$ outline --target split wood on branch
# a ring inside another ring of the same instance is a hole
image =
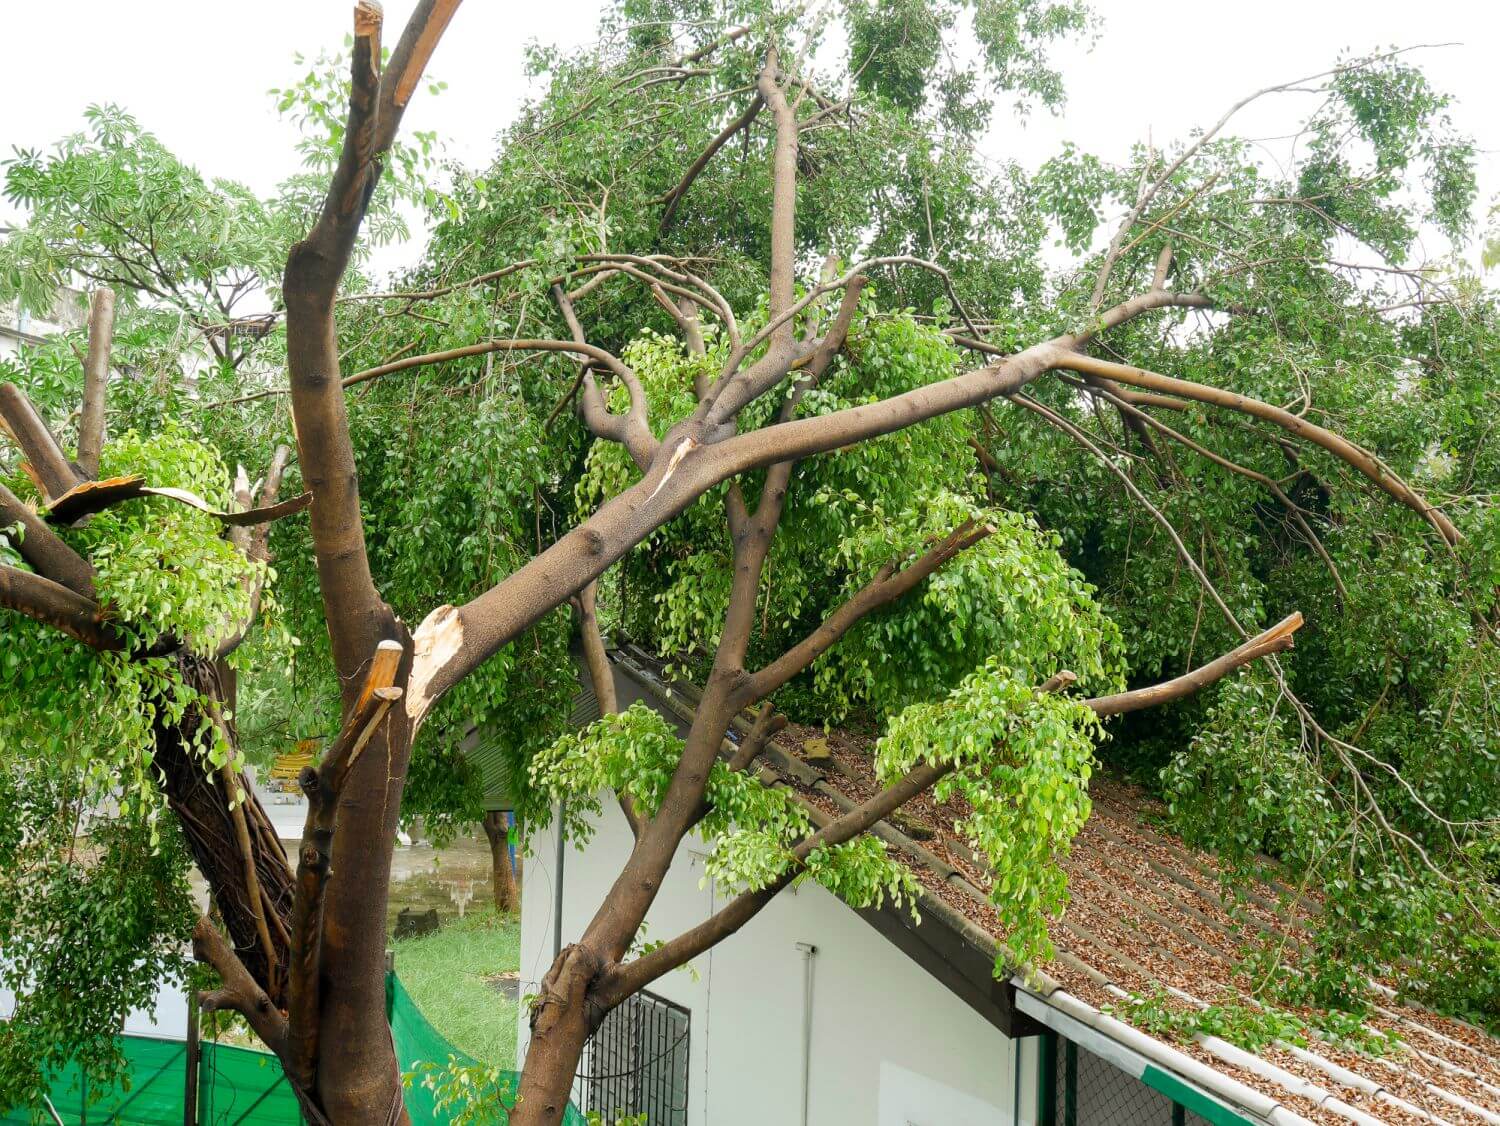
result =
[[[216,509],[192,491],[170,486],[149,486],[141,475],[131,475],[96,481],[84,481],[50,502],[46,518],[53,524],[67,526],[128,500],[149,496],[165,498],[195,509],[230,527],[247,527],[270,523],[309,508],[313,496],[309,492],[264,508],[225,511]]]
[[[348,774],[394,701],[403,694],[393,683],[405,649],[400,643],[385,640],[377,645],[355,702],[339,732],[317,767],[304,767],[298,782],[309,802],[299,851],[292,928],[293,937],[288,991],[289,1053],[285,1063],[294,1083],[304,1090],[313,1090],[319,1051],[319,1019],[323,899],[331,869],[333,835],[338,801]]]

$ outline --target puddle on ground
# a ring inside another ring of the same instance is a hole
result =
[[[388,926],[392,928],[400,910],[409,909],[414,915],[436,910],[441,923],[464,917],[470,909],[493,902],[492,868],[488,843],[481,837],[459,838],[441,850],[421,841],[397,848],[394,852],[388,911]]]
[[[394,852],[387,915],[387,934],[393,931],[397,917],[404,908],[419,916],[435,909],[440,925],[464,917],[469,911],[493,902],[492,869],[488,843],[481,834],[457,839],[440,849],[421,839],[409,845],[398,845]],[[200,910],[207,902],[207,884],[194,867],[190,878]],[[282,843],[289,857],[295,857],[300,841],[284,839]]]

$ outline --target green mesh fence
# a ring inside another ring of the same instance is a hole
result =
[[[123,1035],[119,1041],[128,1066],[128,1081],[106,1088],[86,1086],[78,1069],[70,1064],[54,1077],[48,1105],[0,1109],[0,1126],[29,1126],[61,1121],[68,1126],[115,1123],[125,1126],[181,1126],[185,1119],[187,1045],[182,1041]],[[296,1100],[275,1057],[268,1053],[206,1042],[201,1043],[197,1121],[205,1126],[295,1126],[300,1120]],[[387,974],[387,1000],[397,1061],[403,1073],[418,1071],[423,1063],[446,1065],[451,1059],[467,1066],[477,1062],[451,1044],[426,1019],[394,974]],[[414,1126],[447,1126],[451,1118],[435,1110],[433,1095],[417,1079],[405,1092],[405,1102]],[[506,1105],[513,1102],[519,1081],[518,1072],[502,1072],[496,1094]],[[570,1106],[563,1126],[587,1126],[585,1117]],[[498,1108],[492,1121],[498,1126],[505,1120]]]
[[[127,1036],[120,1038],[128,1069],[128,1083],[104,1088],[85,1084],[77,1068],[70,1065],[54,1078],[50,1096],[52,1108],[67,1126],[112,1123],[146,1126],[180,1126],[184,1122],[186,1045],[183,1041]],[[275,1058],[268,1053],[205,1042],[201,1044],[199,1080],[199,1122],[216,1126],[285,1126],[299,1122],[297,1103]],[[46,1105],[33,1108],[16,1108],[0,1116],[0,1124],[56,1123]]]
[[[478,1062],[455,1047],[430,1024],[395,975],[387,974],[387,1007],[398,1061],[403,1073],[419,1072],[422,1064],[446,1065],[451,1061],[468,1067]],[[449,1120],[434,1109],[433,1094],[422,1084],[419,1073],[406,1090],[405,1102],[413,1123],[445,1123]],[[500,1071],[495,1089],[483,1092],[486,1101],[497,1097],[505,1106],[513,1105],[519,1084],[519,1072]],[[570,1104],[563,1120],[563,1126],[586,1126],[587,1119]],[[497,1113],[496,1123],[504,1121]]]

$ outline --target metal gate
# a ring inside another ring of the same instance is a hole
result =
[[[686,1126],[687,1116],[690,1011],[648,992],[638,993],[609,1013],[588,1044],[577,1078],[580,1104],[586,1112],[599,1112],[608,1123],[618,1118],[644,1115],[646,1126]]]

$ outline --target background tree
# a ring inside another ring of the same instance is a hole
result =
[[[597,665],[596,581],[624,559],[623,619],[703,673],[705,695],[685,744],[637,709],[527,755],[535,812],[559,795],[576,811],[603,787],[615,789],[637,836],[614,892],[546,976],[514,1122],[556,1122],[591,1027],[629,994],[734,932],[789,882],[813,877],[856,904],[909,891],[908,879],[864,830],[918,792],[964,793],[975,810],[967,831],[1000,872],[998,906],[1018,956],[1046,954],[1045,916],[1064,901],[1053,859],[1087,815],[1086,783],[1104,717],[1186,696],[1263,657],[1269,680],[1227,679],[1166,776],[1180,802],[1194,773],[1223,790],[1240,782],[1221,761],[1262,770],[1249,820],[1204,824],[1208,840],[1279,851],[1312,879],[1335,854],[1347,898],[1421,936],[1447,911],[1452,938],[1425,948],[1418,986],[1494,947],[1495,814],[1463,749],[1493,730],[1485,677],[1493,655],[1493,486],[1486,484],[1484,368],[1494,306],[1472,281],[1412,269],[1405,255],[1424,208],[1458,236],[1473,195],[1467,143],[1444,133],[1441,100],[1396,57],[1357,60],[1291,85],[1321,90],[1302,164],[1271,177],[1219,125],[1170,155],[1143,148],[1127,170],[1069,152],[1035,178],[982,175],[971,144],[992,88],[1055,97],[1039,48],[1082,22],[1075,9],[1032,4],[910,5],[897,37],[886,6],[846,10],[847,56],[819,70],[820,26],[761,11],[628,3],[606,20],[604,46],[571,59],[538,56],[553,81],[509,137],[495,168],[458,186],[418,287],[360,302],[336,297],[403,110],[454,5],[426,2],[382,68],[378,13],[357,9],[348,118],[326,198],[283,275],[289,390],[329,656],[340,687],[340,733],[304,780],[312,805],[292,896],[272,900],[289,941],[261,964],[252,955],[266,912],[247,909],[231,945],[200,921],[197,950],[225,979],[208,1003],[241,1011],[282,1059],[313,1120],[368,1121],[402,1113],[383,1021],[384,890],[414,739],[572,596]],[[503,411],[470,464],[508,489],[534,473],[531,543],[500,515],[477,543],[526,544],[409,630],[383,584],[420,538],[365,511],[368,495],[410,498],[409,523],[460,519],[433,478],[426,496],[361,446],[381,423],[414,445],[419,428],[411,382],[452,363],[464,424]],[[181,601],[69,600],[52,588],[78,564],[43,537],[19,538],[37,558],[3,572],[5,605],[66,632],[63,683],[194,654],[244,611],[245,568],[232,553],[194,577],[234,581],[187,604],[218,613],[161,626]],[[885,724],[877,755],[889,788],[849,815],[819,827],[751,778],[777,704]],[[1396,687],[1364,705],[1373,637],[1321,628],[1311,652],[1366,679],[1274,663],[1301,619],[1286,613],[1321,581],[1352,602],[1360,569],[1376,584],[1398,578],[1448,624],[1433,655],[1413,618],[1388,659]],[[637,956],[631,952],[656,888],[689,830],[710,839],[716,873],[744,890],[720,915]],[[1377,927],[1331,926],[1318,995],[1354,1004],[1363,968],[1381,961]],[[1474,474],[1431,489],[1429,410],[1465,421]],[[415,324],[413,347],[347,375],[338,328]],[[960,16],[973,24],[984,66],[914,79]],[[7,419],[34,468],[67,464],[13,393]],[[1081,258],[1058,275],[1035,264],[1052,222]],[[754,705],[762,725],[729,762],[717,756],[734,715]],[[51,534],[96,567],[121,549],[89,542],[94,524]],[[209,714],[216,695],[168,668],[163,690]],[[282,386],[259,377],[224,406],[269,411]],[[430,317],[479,340],[420,352]],[[1370,745],[1354,714],[1424,736]],[[804,596],[776,587],[777,564],[821,578]],[[882,667],[894,639],[924,638],[910,667]],[[229,725],[191,721],[210,763]],[[1301,780],[1294,802],[1262,798],[1284,772]],[[1108,200],[1125,202],[1126,221],[1095,239]],[[65,497],[45,477],[36,484],[57,523]],[[1147,739],[1128,740],[1145,771],[1163,763]],[[581,459],[576,516],[558,500]],[[108,510],[160,518],[161,497]],[[1420,290],[1396,302],[1363,274]],[[202,491],[224,476],[205,467],[190,478]],[[932,619],[963,627],[928,643]],[[968,368],[954,346],[994,356]],[[1486,998],[1437,993],[1453,1009]],[[861,49],[893,55],[871,72]],[[239,887],[232,864],[209,877]]]

